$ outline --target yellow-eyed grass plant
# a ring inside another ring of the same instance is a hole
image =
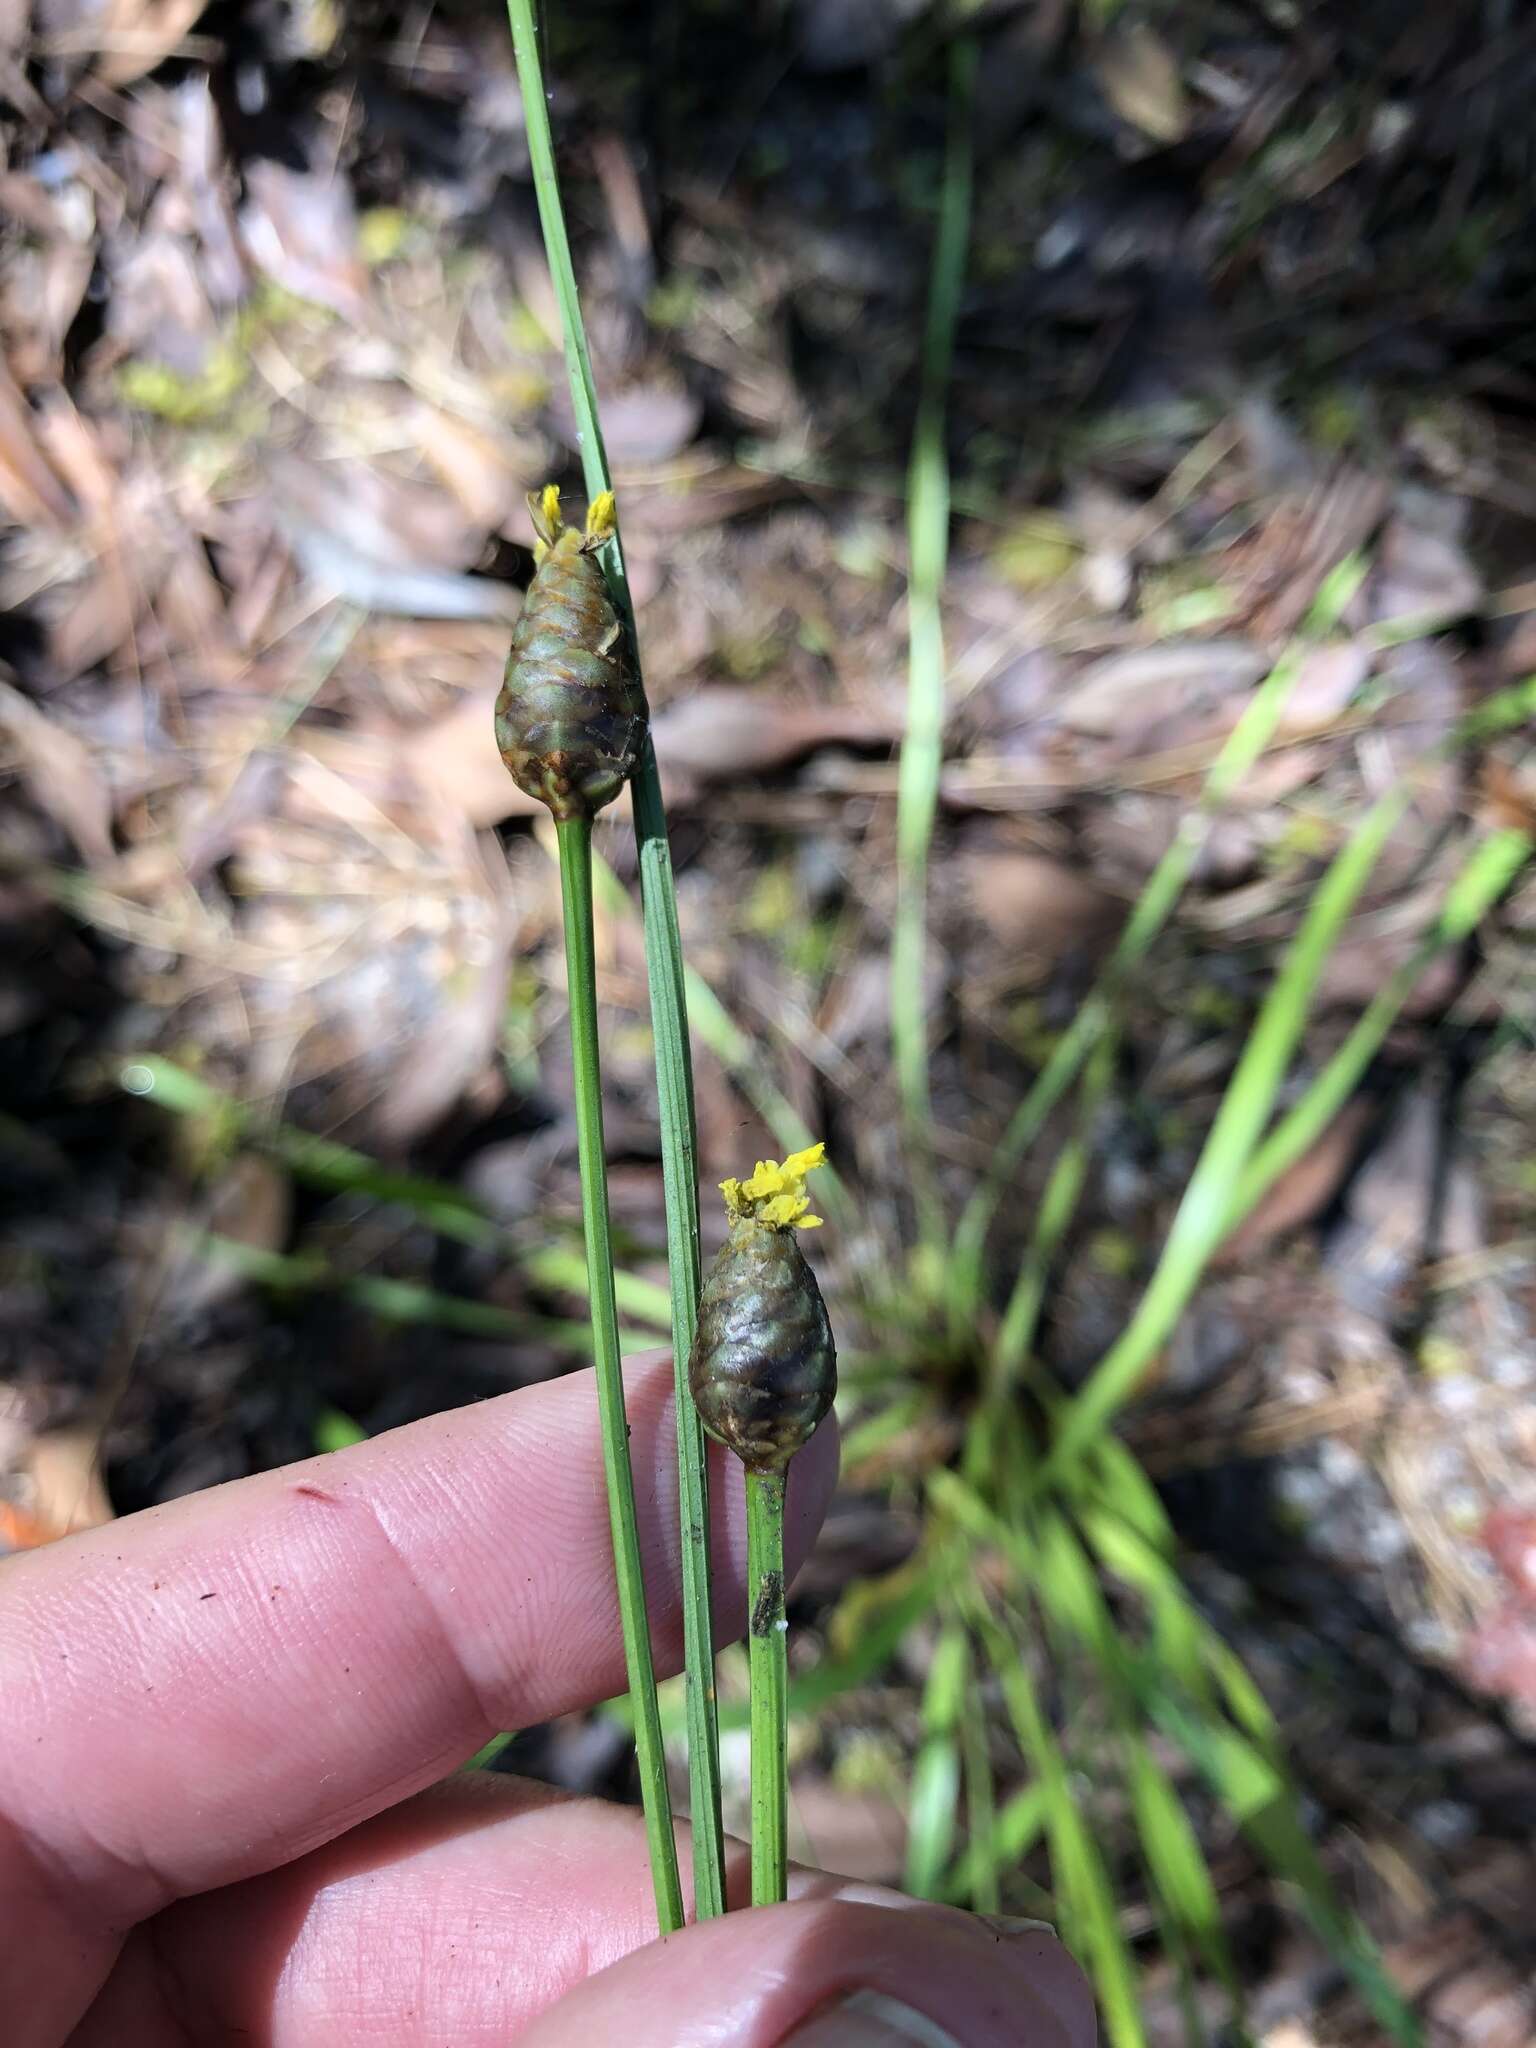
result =
[[[695,1912],[700,1919],[724,1911],[724,1857],[710,1601],[708,1462],[705,1437],[687,1392],[686,1370],[697,1318],[700,1277],[695,1119],[682,951],[665,814],[653,746],[647,733],[642,737],[631,781],[656,1063],[671,1297],[682,1560],[682,1596]],[[542,233],[561,319],[568,375],[586,490],[593,503],[612,493],[594,381],[560,193],[532,0],[509,0],[508,10]],[[620,537],[616,526],[601,559],[638,674],[638,648]],[[675,1886],[662,1867],[674,1854],[653,1828],[651,1838],[659,1901],[668,1894],[661,1927],[667,1931]],[[635,1699],[637,1729],[655,1706]]]
[[[602,493],[591,502],[584,531],[563,524],[558,489],[552,485],[529,499],[537,538],[537,570],[519,617],[495,714],[496,741],[506,767],[520,787],[547,805],[554,819],[559,854],[582,1205],[603,1459],[627,1678],[635,1710],[636,1750],[659,1924],[664,1932],[682,1926],[683,1911],[647,1615],[625,1405],[608,1199],[597,1014],[591,855],[592,815],[618,795],[633,769],[647,726],[646,706],[626,629],[595,556],[613,535],[613,494]]]
[[[780,1162],[761,1160],[747,1180],[728,1179],[721,1184],[729,1221],[727,1238],[705,1277],[688,1381],[706,1430],[735,1453],[745,1468],[748,1543],[751,1802],[751,1893],[753,1905],[777,1903],[785,1897],[787,1869],[787,1749],[788,1677],[783,1538],[786,1479],[790,1461],[809,1439],[832,1405],[836,1391],[836,1349],[820,1288],[796,1241],[795,1231],[818,1227],[823,1219],[810,1214],[804,1178],[823,1160],[824,1146],[818,1143]]]

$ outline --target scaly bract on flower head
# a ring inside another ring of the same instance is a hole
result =
[[[631,774],[646,736],[648,715],[630,641],[596,554],[615,532],[614,494],[604,491],[590,504],[584,528],[567,526],[562,519],[559,488],[551,484],[529,495],[537,569],[514,630],[504,683],[496,705],[496,739],[505,764],[520,788],[548,805],[557,821],[590,816],[615,798]]]
[[[759,1161],[751,1176],[720,1183],[730,1221],[728,1236],[703,1282],[697,1331],[689,1365],[689,1385],[706,1429],[757,1472],[780,1471],[811,1435],[832,1404],[836,1388],[835,1345],[820,1288],[794,1233],[820,1225],[822,1218],[810,1215],[804,1177],[824,1161],[825,1147],[820,1142],[780,1161]]]

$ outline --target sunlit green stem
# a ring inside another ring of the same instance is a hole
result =
[[[593,931],[590,820],[583,818],[557,823],[563,907],[580,1175],[602,1446],[627,1679],[635,1713],[637,1759],[660,1929],[664,1934],[682,1926],[684,1917],[645,1600],[623,1384],[608,1201],[597,1021],[595,953]]]
[[[972,161],[970,110],[975,71],[975,46],[964,40],[953,47],[950,74],[950,129],[923,351],[922,386],[908,478],[909,585],[908,589],[909,679],[906,729],[900,757],[897,823],[897,892],[892,941],[890,997],[893,1052],[922,1237],[935,1246],[943,1233],[933,1172],[927,1011],[924,974],[928,862],[939,791],[945,700],[945,653],[940,606],[948,556],[949,470],[945,446],[946,399],[969,231]]]
[[[787,1705],[788,1677],[783,1548],[785,1473],[747,1471],[746,1486],[750,1616],[749,1635],[751,1811],[751,1898],[754,1905],[778,1903],[785,1898],[787,1877]]]
[[[711,1621],[707,1445],[686,1386],[687,1359],[697,1314],[700,1281],[695,1120],[682,953],[665,813],[654,749],[647,739],[630,785],[638,850],[656,1064],[672,1308],[690,1791],[696,1916],[704,1919],[724,1910],[724,1856]],[[589,501],[612,487],[558,180],[532,0],[509,0],[509,15],[542,232],[560,314],[574,416]],[[621,540],[617,530],[601,559],[639,655]]]

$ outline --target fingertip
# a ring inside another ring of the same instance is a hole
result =
[[[635,1951],[574,1989],[542,2016],[525,2039],[525,2048],[575,2048],[576,2043],[623,2038],[627,2048],[705,2048],[727,2039],[742,2048],[788,2048],[789,2043],[944,2043],[946,2048],[1094,2048],[1092,2005],[1080,1973],[1051,1936],[1034,1931],[1014,1938],[966,1914],[921,1906],[893,1912],[884,1901],[830,1896],[726,1915]],[[910,2016],[910,2032],[869,2033],[870,2014]]]

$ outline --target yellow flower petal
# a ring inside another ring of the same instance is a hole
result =
[[[752,1175],[745,1180],[727,1179],[719,1184],[729,1215],[734,1219],[749,1218],[768,1229],[818,1228],[824,1219],[807,1215],[810,1200],[805,1190],[805,1175],[825,1161],[825,1145],[820,1141],[782,1161],[758,1160]]]

